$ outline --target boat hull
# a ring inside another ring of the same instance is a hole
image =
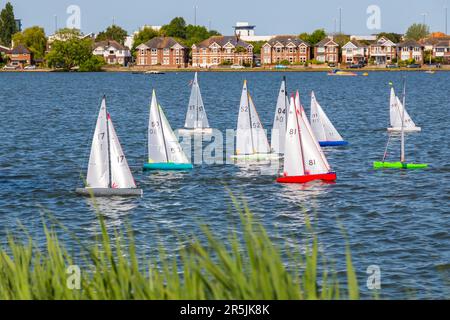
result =
[[[322,147],[331,146],[343,146],[348,145],[348,142],[346,141],[319,141],[319,145]]]
[[[143,190],[136,188],[78,188],[74,191],[80,196],[99,197],[107,197],[120,196],[124,197],[135,196],[143,196]]]
[[[183,128],[177,130],[179,134],[193,135],[202,134],[207,135],[211,135],[213,131],[213,129],[211,128],[197,128],[193,129],[187,128]]]
[[[373,163],[374,168],[378,169],[381,168],[403,169],[423,169],[428,167],[428,165],[426,164],[407,163],[399,162],[387,162],[377,161]]]
[[[331,173],[322,174],[318,174],[299,176],[285,176],[277,178],[276,182],[281,183],[304,183],[316,180],[320,180],[328,182],[332,182],[336,180],[337,176],[335,172],[329,172]]]
[[[404,130],[403,128],[404,132],[419,132],[421,131],[421,127],[405,127]],[[402,131],[402,128],[400,127],[390,127],[386,129],[388,130],[386,131],[391,132],[400,132]]]
[[[248,160],[257,161],[272,160],[276,160],[282,158],[282,155],[281,155],[277,153],[267,153],[261,154],[263,153],[256,153],[258,154],[238,155],[230,155],[231,159],[238,161],[243,161]]]
[[[189,170],[193,169],[193,165],[190,163],[145,163],[143,167],[144,172],[145,171],[150,170]]]
[[[328,76],[357,76],[357,74],[355,73],[328,73]]]

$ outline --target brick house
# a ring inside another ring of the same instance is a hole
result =
[[[341,62],[344,64],[350,64],[367,63],[369,50],[367,45],[362,44],[355,40],[351,40],[346,43],[342,48],[342,58]]]
[[[396,44],[390,40],[384,37],[380,37],[377,41],[369,46],[369,58],[374,59],[374,63],[378,65],[383,65],[391,63],[397,57],[397,53]]]
[[[423,45],[422,45],[416,41],[412,40],[407,40],[397,45],[398,51],[398,59],[403,61],[405,60],[414,59],[416,63],[422,64],[423,62]]]
[[[339,59],[339,45],[331,38],[327,37],[316,44],[314,48],[314,59],[315,59],[322,62],[337,63],[338,63]]]
[[[310,60],[310,45],[306,42],[302,40],[295,36],[287,35],[283,35],[281,36],[277,36],[267,42],[262,46],[261,51],[261,64],[276,64],[282,61],[288,61],[292,64],[293,63],[301,63]]]
[[[103,57],[107,64],[119,64],[125,66],[131,61],[131,53],[129,48],[113,40],[103,41],[95,43],[94,46],[93,54],[97,56]]]
[[[17,67],[23,68],[27,65],[30,65],[32,62],[32,57],[31,53],[26,47],[22,45],[18,45],[11,50],[9,52],[7,55],[10,61],[10,65],[15,66],[19,66]]]
[[[136,65],[141,66],[150,66],[159,65],[167,67],[187,67],[189,55],[188,48],[171,37],[156,37],[142,44],[137,47]]]
[[[253,45],[246,42],[235,36],[213,36],[206,40],[192,46],[192,65],[195,67],[206,67],[217,66],[221,64],[226,63],[237,65],[243,65],[244,63],[252,65],[254,57],[253,52]]]
[[[438,58],[442,57],[444,63],[450,63],[450,40],[444,40],[436,43],[433,48],[433,57]]]

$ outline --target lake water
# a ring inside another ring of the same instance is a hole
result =
[[[407,160],[429,163],[430,168],[422,171],[372,170],[372,161],[381,159],[387,139],[389,81],[393,82],[400,95],[403,72],[373,72],[367,77],[329,77],[324,73],[286,73],[288,90],[299,89],[305,109],[309,115],[309,92],[314,89],[318,100],[345,139],[350,143],[349,147],[324,149],[329,161],[338,176],[337,184],[282,185],[275,183],[275,175],[262,166],[240,167],[233,165],[197,165],[191,173],[143,173],[140,169],[146,158],[146,136],[149,101],[152,87],[156,89],[159,101],[174,129],[183,127],[193,73],[168,73],[164,75],[143,75],[119,73],[84,74],[80,73],[0,73],[0,241],[4,243],[8,230],[20,234],[20,221],[35,239],[42,241],[42,217],[44,212],[49,212],[79,237],[88,241],[97,233],[97,222],[92,202],[74,195],[74,189],[83,185],[79,175],[85,175],[91,140],[101,97],[105,93],[108,98],[108,107],[135,178],[144,191],[144,198],[100,200],[100,207],[110,226],[119,226],[129,222],[135,230],[140,251],[154,255],[160,242],[176,251],[177,234],[199,234],[199,223],[207,222],[217,236],[226,238],[230,227],[228,212],[231,205],[227,187],[237,195],[243,195],[255,215],[266,227],[273,238],[283,246],[295,243],[304,236],[305,211],[314,218],[322,250],[338,272],[345,269],[345,241],[340,226],[346,230],[363,297],[371,297],[373,293],[366,288],[366,270],[369,265],[378,265],[381,269],[381,298],[449,298],[450,228],[450,168],[449,129],[450,73],[426,74],[422,72],[407,72],[407,110],[423,132],[407,135]],[[270,130],[282,73],[210,73],[199,73],[199,80],[211,127],[222,130],[235,128],[243,79],[247,79],[249,88],[264,126]],[[392,141],[391,160],[398,156],[398,141]],[[76,246],[67,235],[67,247]]]

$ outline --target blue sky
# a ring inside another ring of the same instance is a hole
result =
[[[206,26],[211,23],[212,28],[224,34],[232,34],[232,27],[236,21],[246,21],[256,25],[256,35],[283,34],[297,34],[305,31],[310,32],[318,28],[324,28],[331,33],[334,29],[334,21],[339,15],[339,7],[342,7],[342,32],[354,34],[369,34],[375,31],[367,29],[366,22],[368,15],[365,11],[369,5],[378,5],[381,10],[381,29],[374,32],[389,31],[403,33],[410,24],[423,21],[422,13],[426,13],[426,21],[432,31],[444,31],[444,6],[450,6],[450,0],[339,0],[335,1],[329,0],[316,1],[290,0],[275,1],[271,0],[228,0],[224,1],[214,0],[165,0],[161,1],[147,0],[42,0],[38,1],[20,0],[9,0],[15,7],[16,18],[21,18],[24,27],[35,25],[43,26],[48,34],[54,32],[55,18],[57,14],[59,27],[65,26],[68,15],[65,11],[69,5],[78,5],[81,10],[81,28],[84,33],[101,31],[111,24],[114,16],[116,24],[131,32],[143,24],[160,25],[168,22],[173,16],[182,16],[191,24],[194,19],[194,5],[198,5],[197,14],[197,23]],[[6,0],[0,0],[0,7],[5,6]]]

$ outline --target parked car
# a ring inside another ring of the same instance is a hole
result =
[[[3,68],[3,70],[15,70],[19,69],[19,66],[15,65],[5,65]]]
[[[400,67],[396,64],[388,64],[387,63],[386,68],[398,68]]]
[[[36,69],[36,65],[28,65],[24,67],[24,70],[35,70]]]
[[[405,67],[409,68],[421,68],[421,65],[416,63],[412,64],[410,64]]]
[[[328,63],[328,66],[333,68],[337,66],[336,65],[335,63]]]
[[[352,64],[348,67],[351,68],[355,68],[357,69],[362,68],[364,67],[364,63],[360,63],[362,62],[356,64]]]
[[[278,69],[285,69],[289,68],[285,65],[275,65],[275,67],[273,68]]]
[[[231,65],[231,67],[229,68],[234,69],[244,69],[245,67],[241,65]]]

